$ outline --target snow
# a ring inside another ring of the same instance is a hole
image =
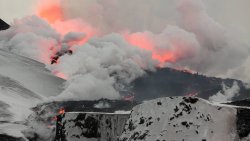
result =
[[[36,61],[14,54],[11,53],[0,49],[0,75],[2,75],[10,78],[18,82],[28,89],[39,95],[47,97],[50,96],[55,96],[62,92],[62,84],[64,81],[63,79],[56,77],[52,74],[46,69],[45,70],[45,65]]]
[[[130,141],[142,139],[146,141],[158,140],[175,141],[180,141],[184,140],[187,141],[202,140],[204,139],[208,141],[229,141],[237,139],[236,128],[236,115],[237,111],[236,108],[221,105],[221,106],[212,105],[208,101],[196,98],[191,98],[195,100],[193,101],[189,102],[189,98],[181,97],[167,97],[144,102],[144,103],[133,108],[130,118],[128,120],[123,133],[120,138],[121,140],[125,141],[129,140]]]
[[[30,108],[35,106],[40,103],[46,100],[51,96],[55,96],[61,93],[63,89],[63,83],[65,82],[63,79],[56,77],[47,70],[43,64],[33,60],[0,49],[0,124],[0,134],[6,134],[11,136],[20,137],[24,138],[21,132],[24,128],[28,128],[23,123],[32,112]]]
[[[8,134],[9,136],[16,137],[22,137],[24,140],[25,138],[21,131],[26,130],[27,128],[27,126],[19,124],[5,123],[4,124],[0,124],[0,134]]]

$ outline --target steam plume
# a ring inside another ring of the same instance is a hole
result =
[[[65,91],[57,98],[62,99],[69,98],[96,99],[104,97],[109,98],[119,98],[119,91],[125,85],[144,74],[144,70],[154,70],[155,67],[164,67],[168,66],[180,68],[186,68],[213,76],[231,77],[250,82],[249,67],[249,46],[241,42],[227,31],[227,29],[217,22],[207,14],[205,4],[200,0],[179,0],[178,2],[169,0],[161,0],[157,1],[153,0],[129,0],[125,1],[113,0],[108,1],[98,0],[86,0],[82,1],[74,0],[57,0],[52,2],[47,0],[42,0],[37,9],[37,16],[31,16],[15,21],[10,29],[0,33],[0,46],[5,49],[39,61],[45,63],[48,69],[56,75],[64,78],[68,80],[65,86]],[[51,65],[50,60],[57,52],[64,49],[70,49],[74,51],[73,55],[65,55],[61,57],[56,64]]]

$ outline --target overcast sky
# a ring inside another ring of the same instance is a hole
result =
[[[250,43],[250,20],[249,16],[250,10],[250,0],[204,0],[207,6],[208,13],[217,21],[228,28],[231,31],[242,35],[242,38],[249,43]],[[29,15],[33,13],[33,9],[35,4],[38,0],[0,0],[0,18],[1,18],[7,22],[10,23],[16,18],[20,18],[26,15]]]
[[[6,21],[6,22],[10,22],[15,18],[20,18],[26,15],[33,13],[33,8],[37,0],[0,0],[0,18]]]

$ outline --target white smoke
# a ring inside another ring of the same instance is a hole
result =
[[[223,102],[227,102],[233,100],[231,99],[237,96],[238,96],[240,88],[238,85],[239,84],[235,81],[232,86],[233,87],[230,87],[226,86],[223,82],[222,87],[222,91],[221,91],[214,95],[210,97],[209,98],[210,101],[222,103]]]
[[[160,60],[166,59],[165,61],[173,62],[177,62],[181,60],[189,59],[195,56],[196,56],[200,49],[200,45],[196,38],[194,34],[186,31],[177,26],[168,25],[162,32],[158,34],[155,34],[149,31],[139,32],[129,34],[125,35],[127,39],[129,42],[147,50],[152,52],[153,54],[153,59]],[[144,39],[145,41],[141,40]]]
[[[98,0],[87,0],[81,1],[73,0],[69,1],[65,0],[61,0],[65,16],[65,20],[57,21],[51,26],[45,21],[35,16],[28,17],[15,21],[10,29],[0,33],[0,46],[2,48],[47,64],[47,68],[59,76],[63,74],[68,80],[65,85],[65,89],[61,95],[55,98],[62,99],[79,99],[119,98],[119,90],[123,89],[123,86],[144,74],[144,70],[153,70],[160,63],[151,58],[152,56],[160,54],[170,53],[175,57],[164,65],[169,67],[168,63],[172,63],[170,66],[187,68],[210,75],[216,76],[237,78],[248,82],[250,81],[249,70],[249,46],[243,43],[228,32],[226,28],[209,16],[206,10],[206,5],[200,0],[181,0],[177,1],[167,0],[161,0],[157,1],[153,0],[130,0],[126,1],[112,0],[108,1]],[[74,51],[74,55],[65,55],[60,58],[58,64],[50,65],[50,59],[54,54],[62,49],[67,49],[69,48]],[[140,42],[146,41],[150,43],[154,49],[141,49],[131,45],[130,39],[138,38]],[[80,44],[75,42],[81,41],[86,40]]]
[[[13,52],[20,55],[28,57],[41,62],[46,63],[50,61],[50,56],[59,50],[57,44],[60,39],[60,35],[53,29],[50,26],[47,22],[35,16],[30,16],[24,18],[20,20],[15,20],[10,29],[0,32],[0,41],[1,45],[0,48]]]
[[[202,72],[206,74],[214,76],[231,77],[239,79],[246,81],[249,81],[249,76],[245,73],[248,69],[245,64],[246,64],[249,56],[249,46],[245,44],[240,42],[237,38],[229,34],[229,32],[217,22],[210,17],[207,13],[204,5],[201,0],[181,0],[177,7],[181,14],[184,27],[187,30],[194,33],[202,47],[199,53],[195,57],[190,60],[186,60],[180,64],[186,65],[195,70],[199,72]],[[236,71],[238,73],[233,73]]]
[[[198,41],[202,48],[193,52],[196,55],[193,54],[183,60],[181,59],[174,65],[186,67],[191,69],[208,75],[222,77],[229,77],[239,79],[250,83],[250,78],[248,73],[249,67],[248,68],[249,61],[250,47],[239,39],[236,35],[232,34],[232,30],[227,28],[216,21],[207,13],[207,5],[216,4],[217,3],[203,0],[180,0],[176,1],[168,0],[161,0],[157,1],[153,0],[129,0],[125,1],[117,0],[106,1],[98,0],[87,0],[80,2],[76,0],[69,1],[65,0],[62,0],[62,4],[67,18],[69,19],[73,18],[80,17],[85,21],[93,25],[101,31],[105,33],[114,32],[128,31],[133,35],[143,35],[148,37],[149,34],[157,35],[163,31],[168,26],[175,25],[196,35]],[[242,13],[240,17],[246,16],[246,13]],[[232,6],[233,1],[227,2]],[[154,36],[150,36],[151,40],[154,40]],[[230,15],[235,14],[228,11]],[[216,2],[220,5],[223,2]],[[161,42],[159,44],[165,40],[161,38]],[[215,13],[212,12],[210,7],[210,13]],[[165,44],[163,48],[167,48]]]
[[[111,106],[108,102],[102,101],[101,101],[93,106],[96,108],[100,108],[98,109],[106,108],[110,108]]]
[[[75,53],[72,56],[66,55],[60,58],[60,63],[56,65],[51,65],[50,68],[53,71],[59,71],[67,75],[69,79],[66,85],[65,90],[58,98],[66,99],[71,98],[94,99],[107,98],[111,99],[115,99],[119,98],[119,94],[117,90],[124,88],[122,86],[129,83],[136,78],[143,75],[145,70],[154,70],[154,66],[157,64],[151,58],[151,53],[141,50],[126,43],[124,39],[120,35],[116,34],[111,34],[100,38],[94,38],[85,44],[81,46],[74,46]]]

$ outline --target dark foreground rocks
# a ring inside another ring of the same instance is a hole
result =
[[[55,141],[87,141],[116,141],[122,133],[124,125],[129,117],[129,114],[125,114],[105,113],[82,113],[71,112],[58,116],[57,128],[56,133],[56,137]]]

